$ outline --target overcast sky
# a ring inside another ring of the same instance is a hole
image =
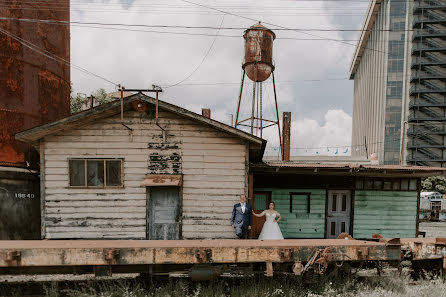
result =
[[[284,110],[292,112],[292,155],[348,155],[351,138],[351,121],[353,90],[353,82],[348,80],[350,63],[359,33],[355,31],[341,31],[361,28],[368,3],[364,1],[309,1],[289,0],[224,1],[192,0],[190,1],[287,28],[314,29],[331,29],[335,31],[309,31],[303,32],[275,30],[277,38],[274,43],[275,75],[280,116]],[[202,107],[211,108],[213,118],[228,124],[235,111],[240,84],[244,47],[243,30],[220,30],[219,35],[228,35],[236,37],[218,36],[205,60],[201,63],[214,40],[217,29],[194,29],[131,27],[113,26],[127,31],[87,27],[71,24],[71,61],[114,82],[119,83],[128,88],[148,88],[153,84],[168,86],[182,81],[193,72],[192,76],[177,86],[164,88],[161,99],[199,113]],[[87,5],[85,1],[71,0],[71,21],[155,25],[206,26],[219,27],[223,20],[223,27],[250,27],[254,21],[218,12],[178,0],[143,1],[139,0],[94,1]],[[107,82],[72,69],[71,76],[75,92],[89,94],[100,87],[113,92],[117,88]],[[271,120],[274,114],[272,84],[264,83],[264,114]],[[264,131],[269,144],[268,153],[275,154],[274,147],[278,147],[277,129],[272,127]],[[242,108],[242,113],[247,116],[252,83],[248,81],[245,86]],[[136,30],[198,34],[206,34],[210,36],[131,31]],[[278,27],[264,24],[272,30]],[[347,41],[330,41],[325,39],[338,39]]]

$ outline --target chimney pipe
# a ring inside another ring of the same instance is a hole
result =
[[[89,109],[95,108],[94,107],[94,97],[92,94],[89,98],[88,96],[89,105]]]
[[[211,110],[208,108],[202,108],[202,116],[209,118],[211,118]]]
[[[291,112],[283,112],[283,119],[282,117],[283,125],[283,131],[282,136],[283,134],[283,138],[282,145],[283,143],[282,160],[285,161],[290,161],[290,142],[291,122]]]

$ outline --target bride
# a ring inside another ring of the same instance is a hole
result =
[[[269,209],[264,211],[259,214],[253,213],[254,216],[259,217],[266,216],[266,220],[264,224],[261,232],[258,239],[261,240],[279,240],[284,239],[279,226],[278,223],[281,219],[280,213],[273,209],[276,207],[274,202],[269,202]]]

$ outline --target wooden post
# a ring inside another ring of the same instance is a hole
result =
[[[266,262],[266,276],[269,277],[273,277],[273,267],[272,262]]]
[[[45,239],[46,237],[46,231],[45,216],[46,218],[45,212],[46,214],[45,207],[45,145],[43,141],[43,139],[41,139],[39,143],[40,163],[40,205],[41,223],[40,221],[41,227],[41,239]]]
[[[291,126],[291,112],[283,112],[283,118],[282,116],[283,126],[282,131],[283,139],[282,144],[283,148],[282,153],[282,160],[285,161],[289,161],[290,159],[290,136],[291,130],[290,132]]]

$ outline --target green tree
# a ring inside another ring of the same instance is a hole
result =
[[[101,88],[96,91],[92,93],[92,95],[94,98],[95,102],[95,106],[104,104],[110,102],[114,100],[112,97],[108,96],[108,93],[102,88]]]
[[[71,114],[77,113],[83,110],[84,106],[86,105],[90,98],[82,94],[73,95],[73,89],[71,92],[70,104]],[[96,106],[110,102],[114,100],[112,97],[108,96],[108,95],[105,89],[101,88],[92,93],[92,95],[94,99],[94,106]]]
[[[70,102],[70,106],[71,114],[78,113],[78,112],[82,111],[83,106],[85,105],[88,100],[88,98],[87,97],[80,94],[73,96],[73,94],[71,94]]]
[[[422,191],[435,191],[444,194],[446,193],[446,177],[444,176],[431,176],[433,177],[428,177],[423,179],[422,182]]]

